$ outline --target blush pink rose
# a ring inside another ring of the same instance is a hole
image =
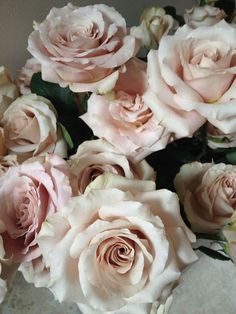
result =
[[[66,145],[62,137],[57,128],[57,114],[55,109],[49,100],[35,94],[28,94],[30,95],[25,95],[18,98],[11,104],[5,112],[1,121],[3,127],[5,139],[5,145],[10,153],[17,154],[21,160],[24,160],[35,155],[50,153],[56,153],[62,157],[65,157],[67,153]]]
[[[21,70],[17,72],[17,76],[15,81],[22,95],[30,94],[31,93],[30,86],[31,79],[33,75],[34,74],[41,71],[41,66],[38,61],[34,58],[31,58],[27,60],[25,65],[21,69]]]
[[[208,163],[202,164],[198,162],[193,163],[182,166],[174,181],[176,190],[182,204],[192,227],[192,230],[196,232],[214,233],[220,230],[222,226],[230,222],[236,218],[236,198],[235,194],[236,184],[236,166],[228,165],[222,164],[224,163],[216,164]]]
[[[113,88],[119,75],[118,68],[135,55],[139,47],[138,41],[133,37],[128,34],[124,18],[113,8],[103,4],[80,7],[73,6],[72,4],[68,4],[61,9],[52,8],[49,14],[43,22],[35,27],[35,31],[30,35],[28,49],[31,53],[41,64],[42,78],[47,81],[58,83],[62,86],[68,86],[72,91],[77,92],[89,91],[96,92],[104,92]]]
[[[115,175],[123,177],[130,180],[138,180],[137,184],[141,180],[146,180],[147,187],[149,184],[147,180],[155,181],[155,172],[144,159],[139,163],[134,164],[123,155],[113,146],[104,140],[98,139],[99,140],[87,141],[80,145],[75,155],[70,156],[69,162],[71,170],[78,180],[78,194],[84,193],[88,186],[96,187],[96,179],[100,176],[106,173],[111,173]]]
[[[50,268],[50,281],[49,288],[60,302],[65,301],[88,305],[93,309],[105,313],[109,311],[116,311],[128,305],[136,307],[138,303],[142,308],[146,303],[146,307],[156,301],[158,305],[164,303],[171,291],[178,281],[181,271],[188,265],[197,259],[191,247],[190,242],[195,240],[195,236],[185,225],[180,215],[177,195],[167,190],[145,192],[137,194],[133,191],[123,192],[117,189],[108,189],[102,190],[96,189],[87,194],[72,198],[70,202],[59,212],[51,215],[43,225],[38,238],[39,245],[44,257],[46,265]]]
[[[133,59],[126,64],[127,71],[121,75],[115,87],[114,93],[108,94],[103,96],[92,94],[88,101],[88,111],[81,117],[93,131],[96,136],[105,139],[113,145],[123,154],[131,158],[136,162],[140,161],[153,152],[165,148],[169,141],[171,141],[171,134],[156,118],[151,108],[146,103],[142,96],[147,87],[146,63],[137,59]]]
[[[39,162],[26,163],[19,166],[11,167],[4,175],[0,177],[0,216],[1,228],[0,232],[2,236],[7,257],[11,257],[14,262],[30,261],[35,258],[41,255],[38,247],[36,238],[46,217],[65,205],[72,195],[72,191],[69,179],[69,169],[66,162],[61,158],[55,155],[47,155],[43,164]]]
[[[158,51],[150,51],[148,58],[148,71],[150,88],[144,99],[165,127],[174,133],[177,138],[191,135],[207,120],[213,125],[225,133],[231,133],[236,131],[236,108],[235,79],[236,67],[235,48],[236,28],[235,28],[223,20],[218,23],[209,27],[200,27],[194,30],[186,25],[178,29],[174,36],[166,36],[161,39],[160,45]]]

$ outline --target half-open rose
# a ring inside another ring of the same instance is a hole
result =
[[[172,139],[169,131],[162,125],[153,112],[151,107],[148,106],[143,98],[143,95],[147,88],[147,84],[146,63],[134,58],[126,64],[127,71],[121,75],[115,87],[115,92],[103,96],[94,94],[89,98],[88,105],[88,111],[81,117],[89,126],[93,131],[95,135],[101,138],[105,138],[109,142],[115,146],[121,153],[131,158],[136,162],[140,161],[153,152],[165,148],[168,143]]]
[[[198,162],[193,163],[182,166],[174,181],[175,187],[179,196],[180,200],[184,206],[185,211],[192,227],[192,230],[197,232],[214,233],[220,230],[221,227],[235,219],[236,215],[236,197],[235,193],[236,185],[236,166],[231,165],[206,163],[202,164]]]
[[[80,7],[73,6],[72,4],[68,4],[64,7],[59,9],[53,7],[43,23],[37,25],[35,31],[30,35],[28,49],[32,54],[41,64],[42,78],[47,81],[58,83],[62,86],[69,85],[70,89],[76,92],[89,91],[93,91],[103,93],[113,88],[119,75],[119,67],[135,55],[139,47],[138,41],[133,37],[128,34],[124,18],[113,8],[103,4]]]
[[[49,153],[56,153],[62,157],[65,157],[67,153],[66,145],[57,128],[57,114],[55,109],[49,100],[35,94],[28,94],[30,95],[25,95],[18,98],[12,103],[4,113],[3,118],[1,121],[3,126],[5,141],[5,145],[11,153],[17,154],[22,161],[32,156]]]
[[[133,194],[115,189],[100,190],[96,189],[87,194],[72,198],[68,205],[59,212],[49,217],[43,225],[38,238],[39,245],[47,266],[50,270],[49,288],[60,302],[65,300],[89,305],[90,307],[103,313],[107,311],[117,310],[127,305],[133,306],[137,308],[137,304],[147,305],[157,301],[158,304],[164,303],[179,278],[181,270],[197,258],[189,243],[195,239],[191,231],[185,225],[180,215],[177,195],[167,190],[155,191]]]

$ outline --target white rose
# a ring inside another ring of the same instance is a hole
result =
[[[219,9],[219,8],[207,5],[204,6],[196,7],[191,8],[190,10],[186,10],[186,12],[184,16],[185,22],[186,24],[192,28],[196,28],[200,26],[211,26],[215,24],[226,17],[224,10]]]

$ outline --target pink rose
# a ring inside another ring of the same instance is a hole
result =
[[[148,155],[155,151],[163,149],[171,139],[171,134],[159,122],[156,118],[152,110],[146,103],[142,96],[147,87],[146,63],[137,59],[133,59],[127,63],[127,72],[121,75],[115,87],[115,93],[109,94],[103,96],[92,94],[88,101],[88,111],[81,117],[91,128],[96,136],[103,138],[112,144],[123,154],[137,162],[143,159]]]
[[[56,155],[47,155],[43,164],[39,162],[26,163],[19,166],[11,167],[4,175],[0,177],[0,216],[1,228],[0,232],[2,236],[7,257],[11,257],[14,262],[29,261],[41,255],[40,251],[38,247],[36,238],[46,217],[64,206],[70,198],[72,193],[69,181],[69,170],[65,161]]]
[[[196,28],[202,26],[211,26],[217,23],[221,20],[226,17],[224,10],[219,9],[219,8],[208,5],[203,6],[195,7],[194,7],[188,10],[184,10],[187,12],[184,15],[185,23],[192,28]]]
[[[108,189],[102,190],[96,189],[87,194],[72,198],[70,202],[59,212],[49,217],[43,225],[38,238],[39,245],[44,257],[46,265],[50,268],[50,281],[49,288],[60,302],[65,301],[88,305],[93,309],[102,312],[117,310],[129,305],[137,308],[137,304],[149,306],[154,302],[164,303],[180,276],[180,272],[187,265],[196,260],[196,256],[191,247],[190,241],[194,241],[195,237],[183,222],[179,212],[178,198],[175,194],[167,190],[153,191],[135,194],[135,191],[123,192],[117,189]]]
[[[29,94],[31,93],[30,86],[31,79],[33,75],[34,74],[41,71],[41,67],[38,61],[34,58],[31,58],[27,60],[26,64],[22,68],[17,74],[16,83],[19,88],[20,92],[24,95]]]
[[[78,181],[78,194],[82,194],[89,186],[96,186],[96,179],[100,176],[106,173],[112,173],[112,174],[124,177],[127,179],[140,181],[141,180],[148,180],[155,181],[155,172],[148,164],[145,160],[135,164],[130,161],[123,155],[113,146],[107,142],[103,140],[99,139],[100,140],[88,141],[81,144],[78,149],[75,155],[71,156],[69,161],[70,167],[73,173],[76,177]],[[149,182],[146,182],[147,187]]]
[[[208,163],[202,164],[198,162],[193,163],[182,166],[174,181],[176,190],[182,204],[192,227],[192,230],[196,232],[213,233],[219,231],[221,227],[233,220],[236,216],[236,199],[235,195],[236,181],[236,166],[228,165],[222,164],[224,163],[216,164]]]
[[[57,114],[55,109],[49,100],[43,97],[32,94],[25,95],[18,98],[12,103],[4,113],[3,119],[1,121],[3,126],[5,138],[5,144],[11,154],[12,153],[17,154],[22,161],[32,156],[49,153],[56,153],[62,157],[66,157],[66,145],[57,129]]]
[[[53,8],[43,23],[37,25],[35,31],[30,35],[28,49],[31,53],[41,64],[42,78],[47,81],[58,83],[62,86],[68,86],[74,92],[92,91],[105,92],[113,88],[120,72],[117,68],[121,66],[136,54],[139,47],[138,41],[133,37],[128,34],[124,18],[113,8],[103,4],[80,7],[73,6],[72,4],[68,4],[64,7],[59,9]]]
[[[222,21],[210,27],[200,27],[194,30],[185,25],[177,30],[174,36],[166,36],[161,39],[160,45],[158,51],[150,51],[148,58],[148,70],[150,87],[149,91],[144,99],[164,126],[176,134],[177,138],[186,136],[190,136],[207,120],[213,125],[220,129],[223,133],[231,133],[236,131],[235,79],[236,67],[235,48],[236,28]]]

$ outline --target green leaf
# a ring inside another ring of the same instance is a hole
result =
[[[230,152],[226,154],[226,159],[229,163],[234,164],[236,164],[236,150],[232,151],[234,152]]]
[[[174,19],[178,21],[179,25],[181,26],[185,24],[184,18],[180,15],[177,14],[176,11],[175,7],[171,6],[167,6],[165,7],[164,8],[164,9],[166,13],[166,14],[171,15]]]
[[[205,239],[215,241],[225,241],[227,240],[223,240],[223,239],[220,233],[211,234],[199,233],[195,233],[195,234],[198,240],[199,239]]]
[[[175,16],[176,14],[176,8],[172,6],[165,6],[164,9],[167,15],[168,13],[168,15]]]
[[[201,246],[199,247],[194,249],[194,250],[198,250],[202,252],[208,256],[214,259],[222,260],[223,261],[227,261],[231,259],[229,257],[214,250],[203,246]]]
[[[39,73],[35,73],[32,77],[30,85],[31,91],[31,92],[44,97],[50,100],[53,104],[57,111],[59,115],[62,114],[74,114],[78,115],[78,110],[76,94],[73,93],[68,87],[64,88],[60,87],[60,85],[58,84],[47,82],[43,80],[40,71]]]
[[[73,149],[74,145],[70,135],[66,128],[59,122],[57,122],[57,123],[60,128],[62,132],[63,137],[65,140],[69,149]]]
[[[86,113],[87,111],[88,103],[87,105],[88,101],[89,97],[90,97],[91,93],[88,92],[86,93],[85,94],[82,101],[82,109],[83,113]]]

